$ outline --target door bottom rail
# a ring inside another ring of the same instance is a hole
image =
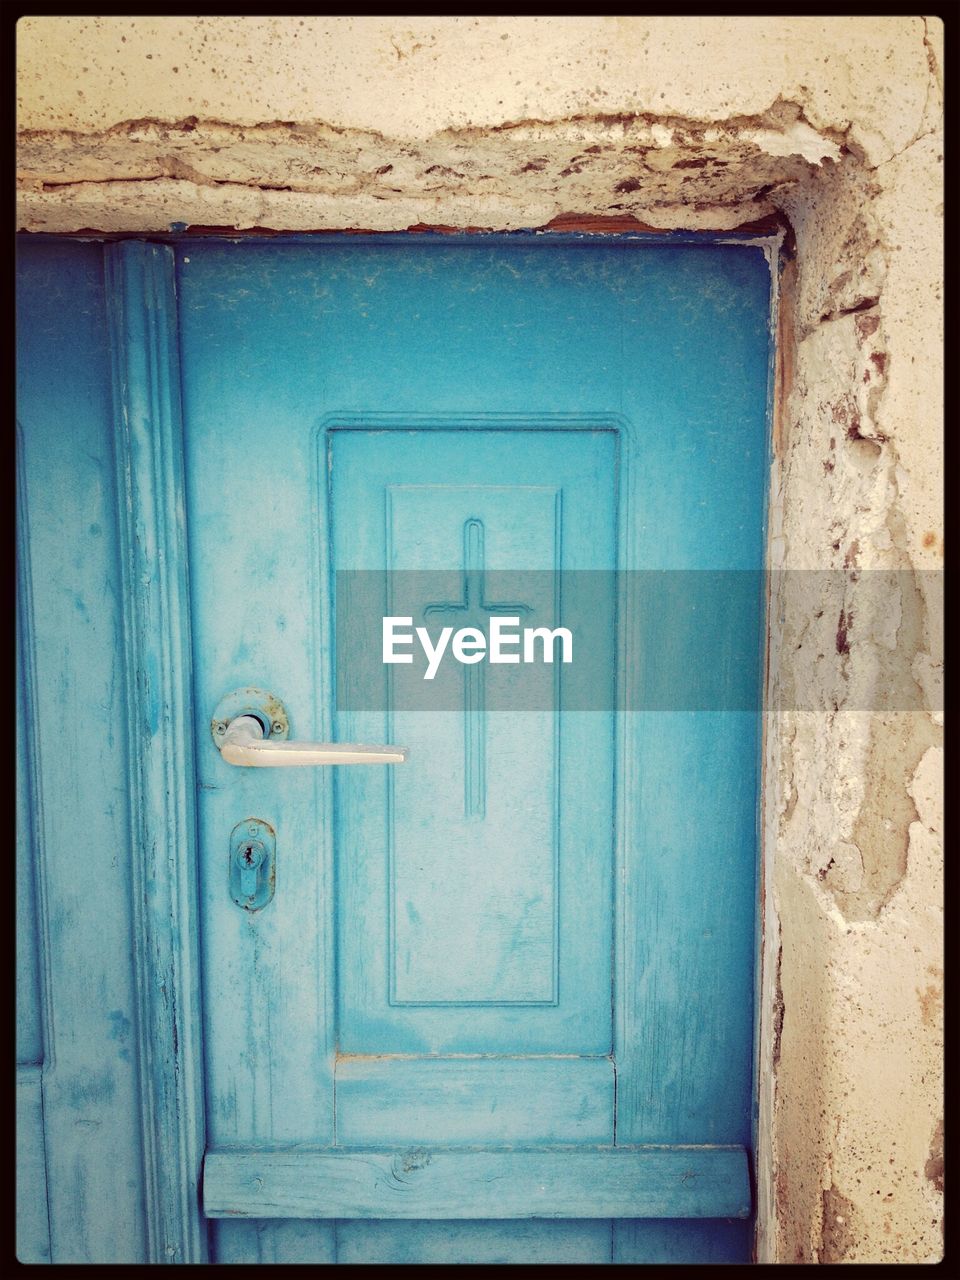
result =
[[[642,1218],[748,1218],[752,1209],[749,1164],[746,1148],[735,1146],[644,1147],[495,1149],[491,1148],[315,1149],[210,1149],[205,1156],[203,1174],[203,1211],[211,1218],[391,1219]]]

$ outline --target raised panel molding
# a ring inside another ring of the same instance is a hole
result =
[[[153,1262],[201,1262],[207,1258],[206,1228],[199,1207],[199,1180],[204,1144],[200,986],[198,943],[195,781],[192,735],[191,653],[186,548],[179,363],[173,251],[168,247],[127,241],[105,247],[106,290],[111,332],[127,704],[128,761],[131,804],[136,973],[140,1000],[138,1032],[146,1193],[148,1259]]]
[[[542,784],[551,797],[548,821],[535,833],[529,826],[515,848],[506,837],[504,799],[488,804],[487,781],[502,780],[503,767],[490,746],[485,692],[504,669],[492,675],[481,664],[448,669],[436,678],[462,687],[463,711],[449,726],[436,725],[436,740],[454,761],[462,752],[465,795],[445,813],[451,835],[440,868],[420,840],[397,830],[394,781],[388,791],[390,984],[388,1002],[392,1006],[558,1005],[559,966],[560,834],[559,724],[540,742],[532,718],[527,727],[530,753],[537,752]],[[560,571],[561,489],[551,486],[451,483],[388,484],[384,489],[387,566],[402,573],[425,571],[426,599],[408,599],[402,608],[389,599],[391,615],[414,609],[414,625],[479,626],[496,614],[535,615],[538,601],[499,601],[486,595],[491,581],[489,543],[510,543],[509,524],[523,522],[526,534],[525,552],[545,567]],[[455,566],[448,599],[431,600],[431,571],[440,563]],[[390,741],[404,738],[404,715],[389,698]],[[458,938],[458,964],[443,963],[451,934]],[[412,669],[391,670],[389,687],[410,679]],[[513,937],[513,951],[497,949],[497,934]],[[486,899],[495,885],[495,920]],[[499,831],[501,839],[490,841],[489,831]]]

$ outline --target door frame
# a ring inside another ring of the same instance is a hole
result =
[[[205,1138],[199,915],[194,706],[175,264],[172,243],[199,240],[197,236],[104,237],[106,292],[110,322],[126,694],[136,972],[139,992],[137,1034],[145,1172],[148,1262],[202,1262],[208,1259],[207,1228],[200,1197]],[[685,233],[602,236],[602,240],[754,245],[764,248],[771,271],[771,336],[768,369],[765,458],[771,468],[781,235]],[[757,847],[753,1013],[752,1162],[757,1153],[758,1068],[764,891],[763,834],[766,716],[762,713],[758,768]],[[766,702],[772,618],[768,598],[764,603],[762,683]],[[617,786],[617,866],[622,865],[625,789]],[[605,416],[604,425],[618,431],[624,444],[635,447],[630,423]],[[317,444],[329,429],[345,425],[350,415],[333,414],[320,423]],[[769,485],[763,510],[765,557],[769,554]],[[624,764],[622,730],[618,729],[617,773]],[[318,237],[292,234],[276,238],[310,243]],[[537,235],[538,240],[570,241],[568,234]],[[481,238],[509,242],[509,234]]]
[[[138,995],[137,1037],[144,1156],[147,1262],[207,1262],[207,1232],[198,1194],[205,1142],[193,689],[178,336],[173,252],[167,245],[124,240],[105,245],[105,282],[111,344],[124,666],[135,960]]]

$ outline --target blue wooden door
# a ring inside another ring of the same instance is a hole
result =
[[[669,611],[702,571],[755,571],[762,567],[770,279],[765,252],[751,245],[517,239],[366,239],[181,245],[177,265],[197,723],[207,1139],[203,1199],[220,1261],[688,1261],[749,1257],[758,719],[760,591],[700,621],[715,642],[698,651],[672,639]],[[593,573],[603,583],[570,665],[466,663],[447,655],[426,703],[401,696],[420,667],[350,666],[365,637],[342,623],[364,581],[383,584],[383,608],[423,625],[488,628],[495,616],[552,622],[558,595]],[[295,740],[402,743],[411,753],[403,765],[275,769],[232,767],[220,755],[210,728],[223,697],[252,686],[275,695]],[[254,912],[235,901],[235,833],[244,822],[274,841],[269,902]],[[736,666],[747,700],[706,705],[670,693],[699,653],[703,663]],[[555,697],[587,664],[591,696],[577,707]],[[656,610],[638,583],[663,570]]]

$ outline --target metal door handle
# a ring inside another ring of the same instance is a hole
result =
[[[339,764],[390,764],[403,763],[408,758],[408,748],[389,745],[367,745],[344,743],[317,743],[280,740],[265,740],[263,723],[254,715],[240,715],[229,721],[219,743],[223,759],[231,765],[253,767],[288,767]]]

